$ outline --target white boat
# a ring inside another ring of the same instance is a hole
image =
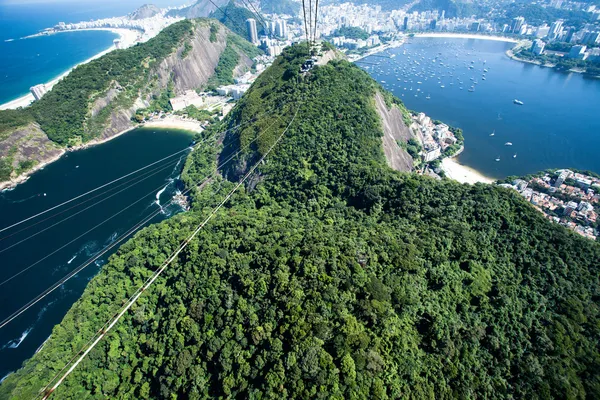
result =
[[[494,135],[495,137],[495,129],[489,136],[493,137]]]
[[[513,158],[517,158],[517,154],[515,153],[513,156]]]
[[[496,162],[499,162],[500,160],[499,156],[498,158],[495,159]]]
[[[514,99],[514,104],[519,105],[523,105],[525,104],[521,101],[517,99]]]
[[[510,142],[507,142],[506,141],[505,146],[511,146],[514,145]]]

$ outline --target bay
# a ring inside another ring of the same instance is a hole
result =
[[[458,161],[492,178],[501,178],[513,175],[524,175],[549,168],[569,167],[600,173],[600,159],[597,155],[600,144],[600,120],[596,117],[600,96],[600,80],[589,78],[577,73],[564,73],[551,69],[512,60],[504,53],[514,45],[510,43],[477,39],[437,38],[412,38],[404,45],[379,55],[366,58],[360,65],[404,102],[409,109],[425,113],[433,118],[463,129],[465,138],[465,151],[459,156]],[[524,106],[514,105],[514,99],[523,100]],[[468,92],[472,85],[475,91]]]
[[[178,179],[187,150],[150,168],[40,217],[0,233],[0,321],[112,243],[118,237],[154,211],[162,210],[150,223],[159,222],[181,211],[180,207],[175,205],[162,208],[178,190]],[[26,182],[9,191],[0,192],[0,230],[13,224],[172,154],[187,149],[193,134],[181,131],[140,128],[101,145],[70,153],[35,174]],[[73,303],[80,297],[88,282],[100,269],[115,248],[4,328],[0,329],[0,379],[8,373],[19,368],[23,361],[32,356],[50,334],[54,325],[60,322]],[[100,201],[102,202],[45,231],[50,226]],[[44,219],[63,211],[67,211],[46,221]],[[81,205],[85,200],[98,195],[95,199]],[[115,217],[111,217],[125,208],[130,207]],[[97,229],[85,233],[101,223]]]

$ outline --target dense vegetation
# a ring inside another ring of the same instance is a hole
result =
[[[324,399],[449,398],[600,398],[599,246],[544,220],[538,212],[512,191],[485,185],[471,186],[395,172],[387,168],[381,147],[382,130],[372,99],[379,87],[365,72],[344,61],[335,61],[304,76],[299,73],[307,49],[299,46],[288,49],[256,82],[221,128],[249,122],[239,134],[227,134],[222,145],[204,147],[190,154],[182,176],[188,186],[195,187],[193,211],[140,232],[111,259],[59,326],[43,349],[0,386],[0,398],[30,399],[107,318],[156,269],[233,185],[234,181],[264,153],[298,112],[288,132],[251,183],[223,209],[127,315],[61,386],[54,398],[66,399],[99,398],[320,398]],[[220,166],[223,177],[198,186],[219,160],[239,147],[248,149],[233,167]]]
[[[90,140],[96,132],[91,132],[86,123],[90,107],[96,97],[104,93],[117,81],[120,88],[119,102],[132,104],[146,80],[140,78],[148,73],[149,69],[171,54],[174,49],[178,47],[183,40],[192,34],[192,21],[183,21],[167,28],[159,35],[145,43],[126,50],[114,51],[98,59],[75,68],[67,78],[60,81],[47,95],[27,109],[10,112],[0,111],[0,127],[7,126],[5,121],[17,119],[26,120],[31,118],[38,122],[51,140],[62,145],[76,144]]]
[[[210,18],[217,19],[235,33],[247,39],[249,38],[249,34],[246,23],[246,20],[252,18],[256,19],[253,13],[247,8],[236,6],[234,1],[230,1],[226,6],[221,7],[210,14]],[[261,22],[257,20],[257,30],[260,32],[264,32]]]
[[[359,27],[345,26],[337,29],[331,36],[334,37],[343,36],[350,39],[360,39],[365,40],[369,38],[369,33]]]
[[[525,48],[515,54],[517,57],[526,60],[535,61],[544,64],[554,65],[557,69],[565,71],[573,69],[579,69],[592,76],[600,76],[600,63],[590,61],[571,58],[567,56],[561,56],[545,53],[541,55],[534,54],[529,48]]]
[[[586,23],[592,22],[592,14],[582,11],[573,11],[551,7],[544,7],[540,4],[536,4],[526,1],[519,1],[506,5],[505,11],[505,18],[502,22],[510,24],[512,19],[520,16],[524,17],[527,23],[538,27],[544,23],[550,24],[555,21],[561,19],[565,21],[565,26],[574,26],[579,29]]]

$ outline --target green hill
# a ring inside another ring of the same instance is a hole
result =
[[[0,182],[13,178],[24,170],[18,166],[25,164],[30,168],[41,162],[47,162],[49,151],[36,142],[32,143],[32,137],[44,138],[37,141],[52,149],[79,146],[93,140],[109,138],[136,125],[133,119],[138,110],[153,111],[170,110],[169,98],[188,90],[205,88],[210,84],[214,85],[230,83],[235,68],[239,66],[248,71],[253,64],[252,58],[260,54],[259,50],[229,30],[216,20],[197,19],[181,21],[168,27],[155,37],[146,42],[124,50],[115,50],[100,58],[76,68],[39,101],[24,109],[0,111]]]
[[[194,187],[194,210],[140,232],[113,256],[53,333],[43,349],[0,386],[0,398],[31,399],[204,218],[292,121],[289,130],[250,183],[233,197],[179,257],[53,395],[55,399],[154,398],[311,398],[329,399],[566,398],[600,398],[599,246],[547,221],[515,192],[487,185],[468,186],[394,171],[387,167],[382,148],[382,127],[373,98],[381,88],[365,72],[345,61],[332,61],[304,76],[299,73],[307,48],[295,45],[257,80],[220,129],[250,122],[239,134],[229,134],[209,146],[191,153],[182,175],[188,187]],[[200,186],[199,182],[234,150],[249,147],[232,166],[219,168],[223,176]]]

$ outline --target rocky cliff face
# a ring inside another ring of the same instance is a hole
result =
[[[138,109],[147,107],[153,95],[158,95],[172,83],[176,94],[181,94],[187,91],[204,87],[213,75],[221,57],[227,46],[228,37],[231,33],[228,29],[219,24],[219,30],[211,42],[211,25],[207,23],[198,23],[195,28],[195,33],[189,40],[178,48],[149,73],[147,81],[152,83],[152,87],[148,86],[140,92],[140,96],[131,107],[125,108],[116,107],[111,113],[99,136],[101,140],[105,140],[137,125],[131,120]],[[119,99],[118,84],[114,84],[106,93],[95,102],[90,113],[92,117],[99,114],[105,108],[110,106]],[[253,62],[247,55],[240,53],[240,61],[234,73],[240,74],[246,71],[252,66]]]
[[[13,186],[26,180],[27,176],[19,176],[19,171],[22,170],[36,171],[49,163],[54,161],[64,154],[65,150],[52,142],[36,123],[32,123],[13,132],[9,137],[4,140],[0,141],[0,159],[4,162],[11,164],[15,172],[11,176],[0,183],[0,190]]]
[[[410,172],[413,168],[413,159],[398,143],[405,143],[409,140],[414,137],[409,127],[404,122],[402,112],[398,107],[392,106],[391,109],[387,107],[385,100],[381,93],[377,93],[375,97],[375,103],[377,111],[381,119],[384,133],[383,139],[383,146],[385,155],[389,166],[395,170],[399,171]]]
[[[154,96],[159,96],[172,84],[175,94],[180,94],[188,90],[203,88],[214,74],[216,68],[232,34],[226,27],[216,21],[200,20],[193,22],[193,34],[185,40],[157,65],[149,69],[146,76],[140,77],[138,94],[129,92],[115,79],[103,93],[96,93],[90,102],[84,126],[87,135],[95,138],[91,141],[82,145],[83,147],[111,139],[120,133],[136,126],[132,119],[137,110],[148,107]],[[66,151],[51,141],[38,124],[31,123],[5,135],[0,140],[0,155],[2,159],[0,166],[0,188],[12,186],[26,178],[26,174],[34,172],[37,165],[44,165],[56,159]],[[234,71],[234,75],[245,73],[252,65],[253,61],[239,49],[239,63]],[[10,165],[13,172],[3,173],[4,167]]]

